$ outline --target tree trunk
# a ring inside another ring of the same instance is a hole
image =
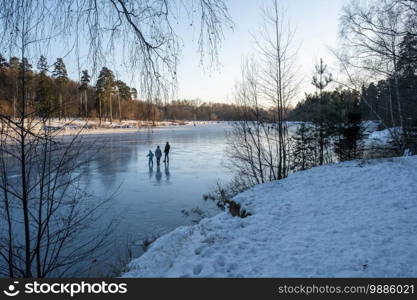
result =
[[[101,126],[102,120],[102,105],[101,96],[99,96],[99,126]]]
[[[112,96],[110,93],[109,98],[109,116],[110,122],[112,125]]]
[[[22,204],[24,223],[25,247],[25,277],[32,277],[31,266],[31,238],[30,229],[29,208],[29,204],[28,193],[26,162],[26,134],[25,130],[26,110],[26,85],[25,80],[26,75],[25,64],[22,64],[22,71],[21,82],[22,86],[21,99],[21,103],[20,128],[20,168],[21,176],[22,198],[21,197]],[[22,49],[22,53],[21,58],[23,62],[25,56],[24,49]]]
[[[118,105],[119,117],[119,121],[121,124],[122,118],[121,113],[121,109],[120,96],[118,92],[117,96],[118,100]]]
[[[87,90],[84,90],[84,99],[85,103],[84,101],[85,107],[85,117],[88,118],[88,99]]]
[[[60,91],[59,96],[59,120],[61,120],[63,116],[63,106],[62,95]]]

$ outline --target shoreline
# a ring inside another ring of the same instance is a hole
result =
[[[128,127],[111,127],[87,128],[65,129],[61,130],[57,135],[62,136],[71,136],[75,134],[83,135],[99,135],[116,134],[120,134],[140,132],[156,130],[167,129],[187,128],[190,127],[208,125],[224,124],[224,121],[199,121],[195,122],[191,121],[185,121],[184,124],[176,124],[165,122],[159,122],[154,126]]]
[[[78,119],[68,120],[60,120],[52,119],[47,126],[44,126],[39,123],[32,128],[37,132],[37,134],[43,133],[45,129],[51,133],[54,137],[65,136],[71,136],[78,135],[82,136],[95,135],[122,134],[156,130],[173,128],[190,127],[206,125],[214,125],[227,123],[227,121],[191,121],[187,120],[181,121],[159,121],[152,124],[152,123],[145,121],[125,120],[121,122],[117,121],[111,123],[107,121],[102,123],[99,127],[97,120],[82,120]],[[36,123],[38,121],[35,120],[32,122]]]

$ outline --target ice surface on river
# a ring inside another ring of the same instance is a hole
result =
[[[224,149],[226,144],[226,134],[229,126],[222,124],[214,125],[180,126],[155,129],[151,131],[144,130],[136,132],[115,134],[108,134],[100,136],[87,136],[86,140],[98,138],[99,144],[101,149],[97,157],[88,167],[84,181],[89,192],[100,198],[111,196],[110,206],[105,213],[104,219],[110,219],[116,216],[119,222],[116,232],[116,238],[111,248],[116,252],[122,247],[126,247],[127,242],[136,242],[151,236],[156,236],[169,231],[181,225],[190,224],[193,220],[192,216],[187,218],[181,211],[188,210],[198,207],[205,208],[213,206],[203,200],[202,196],[212,188],[218,180],[228,180],[231,176],[225,165]],[[155,160],[153,169],[149,169],[146,155],[151,148],[153,152],[158,144],[162,149],[167,141],[171,143],[170,160],[169,167],[163,164],[158,168]]]

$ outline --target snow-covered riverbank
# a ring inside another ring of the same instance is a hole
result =
[[[128,120],[110,122],[108,121],[104,121],[100,123],[96,120],[90,120],[76,119],[68,121],[55,119],[51,121],[47,127],[47,129],[55,131],[60,135],[67,135],[80,134],[84,135],[95,134],[107,134],[126,133],[155,128],[159,129],[164,128],[169,128],[181,126],[211,125],[220,123],[216,121],[165,121],[155,122]]]
[[[311,276],[326,277],[386,277],[417,277],[417,240],[415,236],[417,232],[417,170],[417,156],[377,160],[360,163],[355,161],[319,167],[290,175],[287,179],[258,186],[237,196],[235,200],[253,215],[243,219],[234,217],[226,213],[202,220],[198,225],[181,227],[155,241],[144,255],[132,261],[129,266],[130,270],[122,277],[307,277]]]

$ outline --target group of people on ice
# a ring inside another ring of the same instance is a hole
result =
[[[150,150],[147,156],[149,159],[149,167],[153,167],[153,157],[155,156],[157,161],[157,166],[161,165],[160,164],[160,160],[162,157],[162,152],[159,145],[158,145],[155,151],[155,154]],[[169,163],[169,157],[170,145],[167,141],[164,150],[164,163]]]

